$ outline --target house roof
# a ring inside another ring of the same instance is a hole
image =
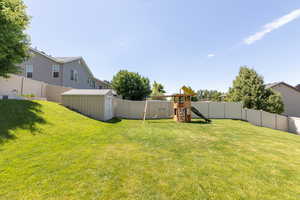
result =
[[[275,82],[273,83],[269,83],[265,85],[267,89],[268,88],[272,88],[280,84],[281,83],[283,82]]]
[[[281,85],[285,85],[285,86],[290,88],[291,89],[296,90],[294,91],[300,92],[298,89],[284,82],[276,82],[272,83],[266,84],[266,88],[274,88],[276,86]]]
[[[102,96],[106,95],[113,94],[112,90],[110,89],[73,89],[71,90],[70,90],[66,92],[62,93],[62,95],[91,95]]]
[[[81,56],[71,57],[54,57],[50,55],[48,55],[42,51],[36,50],[38,49],[30,48],[30,50],[49,59],[58,63],[61,63],[62,64],[78,60],[83,59]]]
[[[60,62],[65,63],[66,63],[78,60],[82,59],[82,57],[78,56],[76,57],[56,57],[54,58]]]
[[[54,57],[36,49],[32,48],[30,48],[30,50],[49,59],[60,64],[64,64],[78,60],[81,60],[89,73],[94,77],[93,73],[91,71],[85,61],[81,56],[71,57]]]

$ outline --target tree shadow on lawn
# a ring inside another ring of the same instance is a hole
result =
[[[0,100],[0,145],[9,140],[18,138],[13,134],[9,132],[18,128],[25,129],[30,131],[30,133],[34,134],[39,131],[35,124],[44,124],[47,122],[39,115],[42,113],[41,108],[41,104],[32,101],[20,100]]]

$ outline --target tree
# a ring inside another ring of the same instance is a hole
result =
[[[221,99],[221,95],[223,95],[223,93],[216,90],[199,90],[198,89],[197,94],[198,99],[204,101],[202,100],[211,101],[220,101]]]
[[[121,70],[113,77],[112,84],[112,88],[116,91],[118,95],[123,95],[121,96],[125,99],[132,100],[143,100],[148,96],[152,93],[151,92],[150,82],[148,78],[143,77],[137,73],[134,72],[130,72],[126,70]]]
[[[251,69],[246,66],[240,68],[239,74],[233,82],[233,86],[229,89],[228,98],[229,101],[242,102],[244,107],[251,109],[263,110],[274,113],[282,113],[284,109],[282,99],[280,95],[276,93],[271,89],[266,89],[264,82],[263,77],[258,74],[254,69]]]
[[[167,98],[163,97],[162,96],[167,92],[164,90],[164,86],[162,84],[158,83],[155,80],[152,87],[152,91],[151,95],[153,100],[164,100]]]
[[[9,73],[17,73],[21,70],[17,65],[21,63],[29,57],[28,53],[29,41],[28,37],[24,32],[29,22],[29,18],[25,11],[26,8],[22,0],[0,0],[0,62],[0,77],[9,77]]]

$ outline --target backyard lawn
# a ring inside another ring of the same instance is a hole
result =
[[[126,199],[176,199],[180,200],[223,199],[256,199],[263,200],[272,199],[277,200],[300,199],[300,136],[266,128],[256,127],[246,122],[235,120],[213,120],[211,124],[201,123],[200,119],[188,124],[177,123],[171,120],[149,120],[144,123],[140,120],[113,120],[108,123],[100,122],[81,115],[55,103],[40,101],[27,101],[1,100],[0,105],[0,199],[34,199],[111,199],[115,200]]]

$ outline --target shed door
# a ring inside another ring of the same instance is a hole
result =
[[[109,119],[113,118],[113,107],[112,100],[112,96],[106,96],[105,109],[105,120],[111,120]]]

